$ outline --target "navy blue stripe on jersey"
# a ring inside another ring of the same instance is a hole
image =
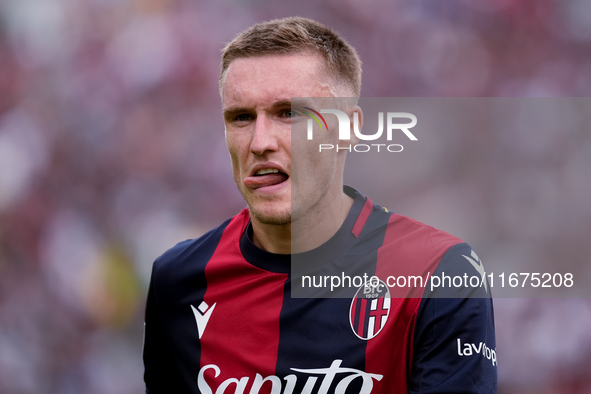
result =
[[[195,319],[191,315],[190,305],[198,307],[203,300],[207,288],[205,268],[216,249],[223,233],[230,221],[230,219],[217,228],[210,231],[198,239],[181,242],[158,258],[154,263],[147,304],[145,322],[145,340],[143,356],[145,370],[144,377],[148,394],[198,392],[194,375],[200,361],[200,346],[198,338],[195,334],[197,330]],[[195,386],[187,387],[187,382],[191,382]]]
[[[451,289],[447,286],[435,288],[433,292],[428,286],[419,308],[415,330],[412,376],[409,386],[409,393],[469,392],[483,394],[497,393],[496,342],[495,344],[493,306],[489,287],[463,287]],[[472,248],[466,243],[460,243],[450,248],[445,254],[433,275],[440,277],[444,274],[450,277],[468,275],[468,277],[481,275],[464,256],[473,258]],[[457,371],[450,375],[450,370]]]
[[[365,357],[366,341],[361,340],[352,333],[348,319],[351,300],[343,298],[333,299],[328,302],[324,299],[318,298],[299,299],[291,297],[291,284],[289,278],[285,284],[285,295],[280,317],[280,332],[276,376],[297,375],[297,381],[293,393],[302,393],[307,382],[313,375],[296,372],[291,368],[305,369],[322,368],[328,368],[337,360],[342,360],[341,367],[354,368],[360,370],[365,370]],[[352,381],[347,392],[356,393],[360,392],[361,386],[361,381]],[[316,375],[319,381],[315,383],[314,392],[318,392],[323,376]],[[334,380],[328,392],[333,394],[337,383],[341,377]]]
[[[296,275],[290,276],[285,285],[285,295],[280,317],[280,337],[276,375],[283,376],[294,374],[298,377],[293,393],[303,392],[307,384],[311,384],[310,375],[296,372],[291,368],[305,369],[326,368],[341,360],[340,367],[357,369],[362,371],[366,369],[366,350],[367,342],[354,334],[349,320],[351,304],[357,289],[352,287],[342,298],[334,298],[328,302],[321,298],[292,298],[291,282]],[[358,235],[372,233],[371,237],[356,237],[353,233],[353,229],[363,208],[371,205],[366,204],[367,199],[353,188],[346,187],[345,192],[355,200],[348,217],[334,237],[319,248],[293,257],[292,268],[300,274],[303,269],[310,275],[341,275],[343,272],[350,277],[375,274],[378,249],[383,242],[389,216],[380,206],[372,206],[370,217],[365,217],[363,225],[356,228]],[[347,391],[353,393],[360,392],[363,381],[358,378],[350,382]],[[336,385],[342,379],[341,375],[333,381],[328,392],[334,392]],[[318,375],[318,380],[314,386],[315,392],[319,390],[323,377]]]

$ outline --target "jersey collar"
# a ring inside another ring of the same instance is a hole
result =
[[[327,242],[312,250],[303,253],[293,254],[275,254],[262,249],[255,245],[252,241],[252,227],[251,222],[248,223],[240,241],[240,247],[243,257],[251,264],[257,267],[271,272],[280,273],[290,273],[292,261],[298,264],[299,269],[306,269],[306,265],[317,265],[319,261],[332,261],[341,254],[355,241],[356,237],[353,231],[365,205],[368,200],[365,196],[350,186],[344,186],[344,192],[355,200],[347,217],[339,229]]]

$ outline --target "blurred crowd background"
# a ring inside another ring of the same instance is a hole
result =
[[[585,97],[591,90],[591,2],[584,0],[456,0],[387,1],[337,0],[288,2],[265,0],[208,2],[201,0],[1,0],[0,5],[0,393],[118,394],[143,392],[141,351],[145,297],[153,260],[178,241],[197,237],[245,207],[231,176],[217,88],[220,49],[239,32],[256,22],[291,15],[309,16],[334,28],[356,47],[364,64],[362,96],[445,97]],[[538,262],[580,261],[582,265],[591,263],[591,134],[585,124],[566,134],[558,120],[538,134],[524,126],[523,133],[490,135],[477,129],[467,138],[454,138],[453,150],[424,157],[422,162],[391,169],[400,175],[395,184],[380,191],[393,199],[381,204],[466,238],[485,260]],[[495,300],[500,393],[591,393],[591,301],[583,298],[563,299],[501,299]],[[484,161],[470,150],[475,144],[483,149],[493,145]],[[473,214],[460,217],[452,213],[461,211]]]

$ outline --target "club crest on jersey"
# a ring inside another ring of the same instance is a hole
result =
[[[351,304],[349,316],[350,324],[352,330],[357,337],[363,340],[368,340],[377,336],[386,324],[390,311],[391,301],[389,289],[383,281],[376,282],[369,281],[359,288]]]

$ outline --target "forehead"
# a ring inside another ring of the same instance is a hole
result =
[[[324,61],[319,55],[275,55],[235,59],[228,67],[223,88],[224,98],[224,107],[239,105],[244,106],[262,106],[279,101],[289,101],[291,97],[332,97],[336,95],[325,70]]]

